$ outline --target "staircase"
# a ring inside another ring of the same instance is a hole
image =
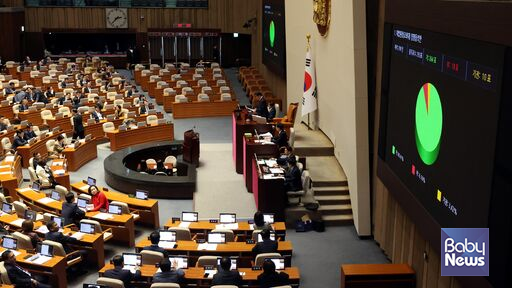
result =
[[[353,225],[353,218],[348,185],[348,181],[344,172],[334,155],[334,149],[332,144],[328,138],[320,131],[316,131],[308,130],[304,124],[295,125],[296,133],[296,139],[293,152],[301,157],[306,157],[306,168],[310,173],[315,193],[315,198],[318,202],[320,206],[317,213],[308,213],[312,217],[321,217],[326,226],[334,226]],[[292,207],[287,209],[287,216],[296,216],[291,219],[296,219],[309,211],[301,207]]]

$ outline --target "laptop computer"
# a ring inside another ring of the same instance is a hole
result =
[[[43,255],[41,256],[53,257],[53,246],[46,244],[39,243],[36,250],[38,254]]]
[[[36,212],[32,210],[27,210],[29,209],[25,210],[24,215],[24,219],[29,220],[31,220],[35,222],[37,218],[37,212]]]
[[[274,258],[265,258],[265,261],[271,260],[270,261],[274,262],[275,266],[276,266],[276,270],[284,270],[285,268],[285,259],[282,257],[278,257]]]
[[[270,233],[270,240],[275,241],[276,239],[276,235],[274,231],[273,231],[271,232]],[[257,237],[257,241],[259,242],[263,242],[263,240],[260,232],[259,234],[258,232]]]
[[[177,264],[177,269],[187,269],[188,267],[188,257],[186,256],[169,256],[169,260],[171,264],[176,262]]]
[[[117,215],[121,215],[122,213],[122,207],[120,205],[110,204],[108,209],[108,213]]]
[[[55,222],[59,228],[63,228],[64,222],[64,218],[62,217],[53,216],[52,215],[51,220]]]
[[[141,254],[135,253],[122,253],[124,265],[123,268],[125,270],[130,270],[133,274],[135,271],[135,267],[141,265]]]
[[[91,177],[88,177],[87,180],[87,185],[91,186],[95,186],[96,184],[96,179]]]
[[[55,190],[54,189],[51,193],[50,198],[54,200],[59,201],[61,200],[61,196],[59,192]]]
[[[209,232],[207,238],[207,242],[211,244],[225,244],[226,242],[226,233],[218,232]]]
[[[36,182],[33,182],[31,186],[32,190],[36,191],[40,191],[40,184]]]
[[[227,224],[236,223],[236,213],[220,213],[219,216],[219,223],[223,224]]]
[[[87,209],[87,205],[89,204],[88,201],[88,199],[78,197],[77,200],[77,205],[78,207],[83,209]]]
[[[197,222],[198,220],[198,212],[182,212],[182,216],[181,218],[183,222]]]
[[[166,248],[173,248],[176,243],[176,231],[162,230],[159,231],[160,236],[160,240],[158,244],[159,247]]]
[[[274,219],[274,215],[275,217],[274,213],[264,213],[263,215],[264,221],[265,223],[272,224],[275,222]]]
[[[231,257],[230,256],[231,264],[230,270],[237,270],[237,258]],[[217,265],[219,268],[220,270],[220,266],[222,257],[217,257]]]
[[[13,207],[12,204],[7,203],[3,202],[2,205],[2,212],[9,214],[12,213],[13,209],[12,211]]]
[[[87,223],[80,223],[80,231],[81,233],[94,234],[95,232],[95,226],[93,224]]]
[[[135,198],[141,200],[147,200],[148,198],[148,192],[143,190],[136,190],[135,193]]]
[[[8,236],[4,236],[2,242],[2,247],[11,250],[16,250],[17,248],[17,239],[13,237]]]

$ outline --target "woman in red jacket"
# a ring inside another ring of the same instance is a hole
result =
[[[88,191],[91,196],[92,194],[92,204],[95,206],[89,211],[98,211],[101,209],[108,211],[108,208],[109,204],[107,199],[104,193],[99,190],[97,186],[93,185],[89,187]]]

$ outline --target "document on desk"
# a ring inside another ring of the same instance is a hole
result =
[[[43,197],[45,198],[42,198],[36,201],[43,204],[47,204],[53,202],[55,202],[55,200],[51,198],[47,197]]]
[[[63,169],[57,169],[59,170],[55,170],[54,173],[60,175],[64,175],[65,174],[65,170]]]
[[[217,249],[217,244],[216,244],[203,243],[198,245],[197,250],[201,250],[214,251]]]
[[[77,239],[77,240],[81,240],[84,237],[85,233],[80,232],[76,232],[72,235],[71,236],[71,237]]]
[[[266,164],[265,163],[265,160],[259,160],[258,159],[257,164],[262,165]]]
[[[21,226],[25,219],[17,219],[11,222],[9,223],[14,226],[21,227]]]
[[[113,215],[107,213],[103,213],[101,212],[97,214],[92,217],[95,218],[103,220],[112,219],[113,217]]]
[[[35,264],[39,264],[40,265],[45,263],[51,259],[53,258],[48,256],[38,255],[40,256],[35,259],[31,261],[28,259],[25,261],[30,262]]]
[[[26,188],[18,188],[18,191],[21,192],[26,192],[32,190],[32,188],[28,187]]]
[[[282,173],[281,176],[276,176],[273,174],[264,174],[263,177],[263,179],[284,179],[284,175]]]
[[[190,226],[191,222],[181,222],[179,225],[179,227],[184,228],[188,228]]]
[[[81,190],[88,190],[89,189],[89,185],[85,184],[84,184],[78,188]]]
[[[158,244],[159,247],[167,249],[167,248],[170,249],[174,248],[174,247],[176,244],[176,242],[164,241],[160,241]]]
[[[269,160],[265,160],[266,165],[270,167],[272,167],[277,166],[277,162],[276,160],[268,159]]]
[[[52,163],[52,166],[62,166],[63,165],[63,161],[62,160],[58,161],[54,160]]]
[[[266,138],[267,137],[271,138],[274,136],[269,132],[266,133],[257,135],[260,137]]]
[[[216,225],[216,229],[224,229],[237,230],[238,228],[238,223],[231,223],[227,224],[218,224]]]
[[[37,229],[34,231],[45,234],[49,232],[49,231],[46,225],[43,225],[41,226]]]
[[[271,168],[269,169],[271,173],[278,174],[284,174],[284,170],[281,168]]]

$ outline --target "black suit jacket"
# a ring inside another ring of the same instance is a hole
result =
[[[180,269],[176,269],[178,270],[172,270],[168,272],[160,272],[156,273],[153,277],[153,283],[175,283],[180,284],[182,281],[184,275],[184,271]]]
[[[168,257],[168,253],[164,248],[157,246],[159,245],[155,245],[151,244],[153,245],[146,246],[142,249],[145,250],[147,250],[159,252],[163,253],[165,259],[166,258]]]
[[[75,132],[79,133],[83,131],[84,131],[84,129],[82,117],[80,114],[76,114],[73,116],[74,130]]]
[[[18,266],[7,263],[4,264],[4,265],[10,280],[12,284],[13,284],[17,287],[24,288],[30,288],[32,287],[31,276],[26,273]]]
[[[37,136],[34,131],[25,131],[24,134],[24,138],[25,140],[29,140],[29,139],[37,137]]]
[[[29,109],[28,105],[19,105],[19,111],[22,112]]]
[[[230,271],[226,271],[221,269],[213,276],[212,285],[230,285],[241,286],[242,282],[242,278],[237,270]]]
[[[123,270],[122,267],[116,267],[116,268],[105,271],[104,276],[105,277],[120,280],[124,283],[124,287],[129,288],[127,287],[131,287],[131,281],[136,279],[140,277],[141,273],[140,270],[139,270],[135,272],[137,273],[133,274],[128,270]]]
[[[264,97],[263,97],[259,100],[258,105],[256,109],[256,113],[260,116],[263,117],[268,118],[269,113],[267,107],[267,103]]]
[[[45,238],[47,240],[53,241],[61,243],[66,253],[67,254],[68,254],[73,251],[67,244],[77,243],[75,242],[79,241],[75,238],[68,236],[67,236],[60,232],[50,232],[46,233]]]
[[[62,206],[62,217],[64,217],[64,225],[67,225],[80,222],[78,221],[82,219],[83,219],[85,215],[84,211],[80,210],[76,203],[72,203],[64,202]]]
[[[266,274],[267,273],[263,273],[258,276],[258,283],[260,288],[266,288],[278,286],[287,285],[289,281],[289,275],[285,273],[281,272],[275,272],[274,270],[274,272]]]
[[[276,117],[276,113],[275,104],[274,107],[273,105],[269,111],[267,107],[268,114],[267,119],[271,120]]]
[[[278,145],[278,147],[288,146],[287,137],[286,131],[285,130],[281,130],[277,136],[272,138],[272,142]]]
[[[265,240],[261,241],[263,242],[259,242],[253,247],[252,251],[254,255],[255,256],[262,253],[272,253],[277,252],[278,247],[278,243],[269,239]]]
[[[291,166],[291,168],[286,172],[285,177],[285,186],[288,191],[297,191],[302,189],[301,173],[298,167],[295,165],[296,166]]]
[[[98,122],[100,121],[98,113],[95,111],[91,113],[91,116],[96,120],[94,121]],[[102,118],[104,118],[103,116],[102,114]]]
[[[17,147],[22,146],[28,143],[27,142],[27,141],[21,138],[16,136],[15,138],[14,136],[12,147],[13,149],[17,149]]]

